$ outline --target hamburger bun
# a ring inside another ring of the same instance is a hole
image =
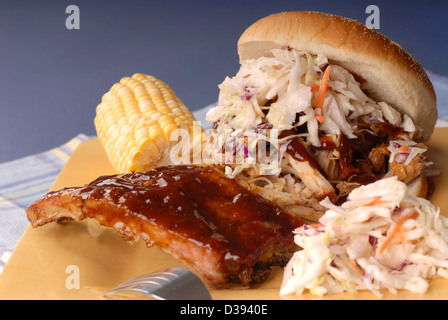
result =
[[[432,84],[421,65],[399,45],[375,30],[368,28],[358,21],[329,14],[306,11],[276,13],[266,17],[256,22],[246,29],[238,41],[238,52],[240,60],[253,59],[263,56],[269,56],[271,49],[287,46],[300,51],[304,50],[314,55],[321,54],[326,55],[330,63],[339,65],[350,71],[361,84],[361,88],[373,99],[378,102],[385,101],[403,114],[407,114],[414,122],[417,129],[416,139],[425,141],[429,139],[434,129],[437,118],[436,96]]]
[[[428,188],[429,188],[427,179],[424,174],[420,174],[420,175],[407,184],[408,188],[408,193],[417,197],[425,198],[427,196],[428,192]]]

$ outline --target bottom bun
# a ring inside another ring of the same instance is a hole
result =
[[[408,184],[408,192],[413,195],[419,197],[425,198],[427,194],[428,190],[428,183],[426,178],[423,173],[418,176],[409,183]]]

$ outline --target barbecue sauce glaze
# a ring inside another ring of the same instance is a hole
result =
[[[133,223],[152,224],[184,239],[191,244],[208,248],[216,254],[222,257],[220,265],[216,267],[231,275],[235,273],[235,279],[227,279],[231,282],[245,282],[250,275],[240,274],[259,267],[267,270],[256,277],[260,279],[251,279],[249,283],[258,283],[269,275],[268,268],[262,264],[268,264],[269,256],[278,256],[272,265],[285,265],[295,249],[292,231],[303,223],[301,219],[288,215],[279,207],[241,186],[235,180],[227,178],[216,169],[211,167],[191,166],[167,166],[153,169],[147,172],[136,172],[99,177],[88,185],[78,189],[78,194],[87,201],[104,201],[125,210]],[[111,219],[104,225],[113,225],[118,218],[113,214],[123,214],[123,210],[110,210],[105,219]],[[268,251],[284,251],[275,253]]]

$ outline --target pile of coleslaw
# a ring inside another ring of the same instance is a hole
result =
[[[300,295],[307,291],[317,296],[346,292],[354,293],[360,290],[369,290],[378,296],[382,296],[384,288],[395,294],[401,289],[421,294],[427,291],[430,279],[441,277],[448,279],[448,219],[440,214],[440,209],[433,206],[428,200],[410,195],[407,191],[407,186],[395,177],[389,177],[356,189],[349,194],[347,201],[340,206],[336,206],[326,198],[320,203],[328,209],[316,225],[305,225],[295,230],[295,242],[301,249],[295,253],[285,268],[283,281],[280,291],[281,295],[295,294]]]
[[[259,142],[272,142],[272,137],[266,136],[266,128],[282,131],[298,127],[307,128],[301,137],[306,143],[317,147],[321,144],[319,135],[335,136],[334,142],[341,133],[350,138],[356,138],[354,133],[358,119],[371,123],[387,122],[396,126],[402,127],[411,140],[417,131],[410,117],[399,112],[385,102],[377,102],[368,97],[362,90],[360,84],[349,71],[338,65],[330,64],[325,54],[313,55],[305,51],[298,51],[287,47],[271,50],[272,56],[242,61],[240,69],[235,76],[226,78],[219,86],[220,91],[218,105],[207,112],[206,120],[216,124],[209,134],[213,143],[208,152],[214,163],[228,164],[227,175],[233,177],[246,168],[252,168],[259,174],[279,174],[280,170],[268,172],[260,161],[254,161]],[[280,156],[287,141],[276,141],[270,147],[275,150],[280,167],[283,160]],[[235,167],[233,156],[239,152],[241,156]],[[223,150],[233,150],[232,154],[223,155]]]

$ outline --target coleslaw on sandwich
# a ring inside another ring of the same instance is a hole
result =
[[[411,195],[405,183],[398,180],[396,175],[355,189],[349,194],[347,202],[338,207],[326,198],[320,203],[328,209],[317,225],[305,225],[295,230],[295,243],[303,249],[296,252],[285,268],[283,281],[280,291],[281,295],[295,294],[300,295],[307,291],[317,296],[345,292],[356,292],[360,290],[369,290],[378,296],[383,296],[382,288],[394,293],[401,289],[421,294],[427,291],[429,285],[428,280],[440,277],[448,278],[448,218],[440,214],[440,209],[433,206],[428,200]]]
[[[224,165],[227,176],[237,179],[243,185],[280,205],[286,210],[315,221],[322,215],[325,209],[318,202],[328,196],[334,203],[356,187],[401,172],[400,180],[411,181],[433,164],[422,155],[428,149],[423,143],[413,143],[421,134],[409,116],[401,113],[385,102],[377,102],[368,97],[362,90],[355,76],[339,65],[333,64],[322,54],[316,55],[286,47],[271,50],[272,56],[242,61],[240,69],[234,77],[227,77],[221,85],[218,105],[207,112],[206,120],[215,123],[209,133],[210,140],[204,152],[212,163]],[[394,149],[397,145],[406,147]]]

